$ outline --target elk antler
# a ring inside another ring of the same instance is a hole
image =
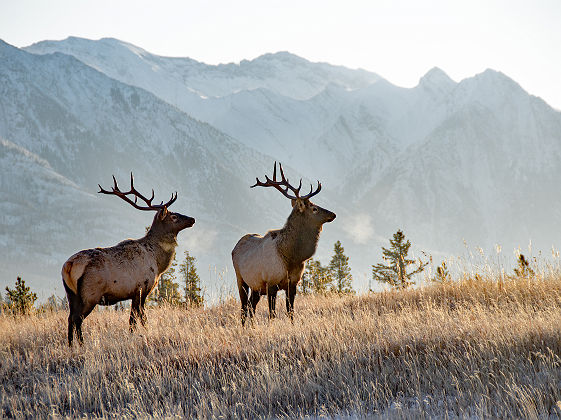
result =
[[[130,204],[137,209],[147,211],[153,210],[158,211],[164,208],[168,207],[176,201],[177,197],[177,191],[172,195],[170,200],[164,205],[163,201],[159,204],[152,204],[152,200],[154,199],[154,191],[152,188],[152,195],[150,199],[148,199],[141,194],[135,189],[133,184],[134,182],[132,171],[131,173],[131,186],[130,191],[126,192],[122,192],[119,190],[115,176],[113,176],[114,186],[112,187],[112,191],[105,190],[98,184],[100,191],[97,192],[100,193],[112,195],[116,195],[124,200]],[[146,206],[141,206],[137,204],[138,197],[148,205]],[[134,201],[132,201],[127,195],[134,195]]]
[[[266,182],[262,182],[256,177],[256,184],[251,186],[250,189],[256,186],[269,187],[274,187],[279,191],[286,197],[290,199],[308,199],[318,194],[321,190],[321,184],[318,180],[318,185],[317,189],[313,192],[313,187],[314,186],[310,185],[310,193],[304,196],[300,196],[300,190],[302,186],[302,179],[300,179],[298,189],[290,185],[289,180],[285,176],[283,171],[282,164],[279,163],[281,177],[281,181],[277,181],[276,174],[276,170],[277,162],[275,161],[274,167],[273,178],[272,180],[265,174]],[[290,190],[294,193],[294,197],[287,192]]]

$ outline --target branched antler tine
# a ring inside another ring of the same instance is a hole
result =
[[[318,194],[321,190],[321,183],[318,181],[317,180],[318,184],[317,188],[314,192],[313,190],[313,186],[311,183],[311,188],[310,193],[302,197],[308,199]]]
[[[287,198],[291,199],[295,199],[300,198],[299,193],[301,189],[302,185],[302,180],[300,180],[299,186],[300,187],[296,188],[290,185],[289,179],[285,176],[283,168],[281,163],[278,164],[279,168],[281,179],[277,181],[277,162],[275,161],[273,173],[273,179],[269,178],[268,175],[265,175],[265,182],[261,182],[256,176],[256,183],[250,187],[252,188],[256,186],[269,187],[274,187],[280,192]],[[289,194],[290,190],[294,195]]]
[[[286,179],[283,171],[282,164],[279,162],[280,171],[282,180],[283,181],[287,183],[288,183],[288,179]]]
[[[172,192],[171,199],[163,206],[168,207],[176,201],[177,197],[177,192],[173,193]],[[162,203],[163,205],[163,202]]]
[[[111,194],[111,192],[106,190],[102,188],[100,184],[98,184],[98,186],[100,189],[101,190],[97,193]]]
[[[116,195],[136,208],[140,210],[146,210],[144,211],[152,210],[157,211],[172,204],[177,198],[177,192],[173,193],[169,202],[165,204],[163,202],[159,205],[153,205],[152,202],[154,198],[155,194],[153,188],[152,191],[151,197],[149,200],[134,188],[134,179],[131,171],[131,186],[130,191],[126,192],[120,191],[116,180],[115,176],[113,175],[114,186],[112,187],[112,191],[108,191],[102,188],[99,183],[100,193]],[[138,205],[138,199],[140,199],[146,203],[146,206],[142,206]],[[128,197],[130,194],[134,195],[134,200]]]

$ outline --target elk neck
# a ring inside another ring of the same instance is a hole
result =
[[[163,233],[151,228],[143,239],[150,250],[154,253],[158,268],[158,274],[162,273],[169,268],[175,256],[177,244],[177,235],[171,232]]]
[[[284,227],[279,232],[278,249],[279,253],[289,267],[300,264],[304,261],[312,257],[316,250],[321,230],[321,225],[310,224],[309,220],[302,214],[294,209],[288,218]]]

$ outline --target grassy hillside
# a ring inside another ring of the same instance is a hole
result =
[[[66,313],[60,312],[17,319],[0,315],[0,417],[45,416],[131,416],[225,418],[364,417],[482,416],[504,418],[561,416],[561,276],[551,276],[545,279],[496,281],[466,279],[461,282],[406,291],[343,297],[297,297],[295,325],[290,324],[283,310],[279,319],[271,323],[266,320],[265,302],[260,303],[254,328],[240,328],[238,303],[232,299],[212,308],[188,310],[159,308],[148,311],[148,328],[129,334],[127,312],[96,311],[84,322],[85,346],[71,349],[66,346]]]

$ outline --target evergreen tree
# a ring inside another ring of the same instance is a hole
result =
[[[530,266],[529,261],[525,258],[523,254],[519,254],[517,262],[518,263],[518,267],[513,269],[516,276],[525,278],[529,278],[535,276],[535,272],[534,271]]]
[[[175,257],[170,267],[162,274],[158,283],[157,290],[157,295],[155,299],[158,305],[168,304],[173,305],[179,305],[181,301],[181,295],[179,291],[179,284],[175,283],[176,277],[175,273],[177,265]]]
[[[309,259],[306,263],[305,269],[302,275],[302,277],[298,287],[301,294],[310,294],[313,290],[313,279],[311,267],[311,264],[313,264],[313,259]]]
[[[351,269],[349,265],[349,257],[344,254],[344,249],[339,240],[334,245],[334,254],[331,259],[328,269],[333,280],[332,290],[338,293],[354,293],[352,286],[352,280]]]
[[[320,294],[327,292],[328,288],[332,281],[328,268],[322,266],[320,261],[310,258],[307,262],[305,271],[302,277],[306,277],[310,289],[313,293]]]
[[[423,262],[418,258],[418,267],[409,273],[407,272],[408,266],[415,264],[416,260],[408,259],[407,257],[411,244],[409,240],[405,241],[405,236],[401,230],[398,230],[390,241],[390,249],[382,247],[383,257],[384,261],[388,262],[388,265],[380,263],[372,266],[372,275],[374,280],[387,283],[396,288],[406,288],[415,283],[411,279],[414,275],[422,272],[430,261]]]
[[[15,287],[13,290],[6,286],[7,296],[9,301],[8,305],[11,312],[16,315],[16,314],[23,315],[29,314],[34,304],[37,299],[37,295],[30,291],[30,287],[25,286],[25,282],[22,278],[18,276],[16,282]]]
[[[195,257],[190,256],[189,251],[185,251],[185,260],[180,264],[179,271],[183,278],[185,286],[184,285],[185,303],[188,305],[199,306],[203,304],[204,300],[203,294],[200,285],[200,279],[195,266],[196,261]]]
[[[446,262],[444,261],[443,261],[440,266],[437,267],[435,275],[431,280],[434,282],[443,283],[447,282],[451,280],[451,277],[447,268]]]

